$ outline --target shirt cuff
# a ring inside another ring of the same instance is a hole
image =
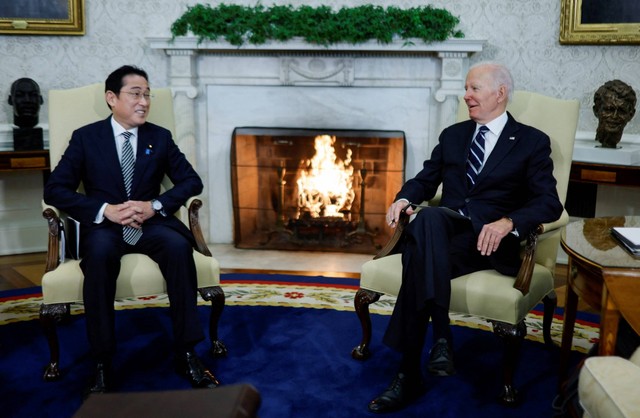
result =
[[[104,213],[108,204],[109,203],[104,203],[100,209],[94,220],[94,223],[98,224],[103,222],[104,218]]]

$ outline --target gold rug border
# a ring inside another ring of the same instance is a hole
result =
[[[356,289],[327,285],[293,284],[237,283],[223,283],[225,294],[225,305],[248,306],[268,306],[315,309],[330,309],[340,311],[355,311],[353,300]],[[42,296],[31,297],[8,300],[0,303],[0,325],[33,320],[38,319]],[[116,300],[116,310],[137,309],[154,307],[167,308],[169,304],[167,294]],[[599,328],[576,321],[573,349],[586,354],[599,335]],[[491,332],[493,328],[489,322],[477,317],[451,312],[451,324]],[[544,342],[542,334],[542,315],[530,312],[527,316],[527,339],[537,342]],[[395,302],[394,298],[383,295],[378,302],[370,306],[371,314],[391,315]],[[556,343],[561,342],[562,320],[554,318],[552,325],[552,337]],[[71,315],[83,314],[84,310],[81,303],[72,303],[71,308]],[[209,303],[199,297],[198,305],[205,305]]]

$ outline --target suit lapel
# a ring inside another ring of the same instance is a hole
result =
[[[131,193],[134,196],[142,180],[152,158],[154,148],[155,144],[152,137],[148,132],[147,125],[143,124],[138,129],[138,137],[136,155],[136,160]]]
[[[500,165],[500,163],[508,154],[519,141],[518,130],[518,125],[509,113],[509,118],[496,144],[476,180],[476,184],[481,182],[490,172]]]

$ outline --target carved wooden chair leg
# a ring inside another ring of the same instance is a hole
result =
[[[43,379],[46,381],[54,381],[60,379],[59,358],[60,360],[59,342],[56,327],[56,323],[70,316],[70,303],[63,304],[50,304],[52,305],[41,304],[40,311],[40,322],[45,336],[47,340],[50,352],[50,362],[45,368]]]
[[[513,384],[513,380],[522,343],[526,335],[526,326],[524,320],[519,323],[514,325],[496,321],[492,321],[495,334],[501,337],[504,343],[503,372],[503,391],[499,398],[500,402],[508,406],[514,406],[519,402],[518,393]]]
[[[361,323],[362,333],[362,338],[361,343],[352,350],[352,358],[359,360],[366,360],[370,355],[369,347],[371,340],[372,332],[371,317],[370,319],[369,305],[379,300],[381,294],[376,292],[360,288],[357,292],[354,301],[355,310]]]
[[[554,347],[556,346],[553,341],[551,335],[551,327],[553,319],[557,305],[557,297],[554,291],[548,295],[543,298],[544,309],[543,324],[543,336],[545,344],[550,347]]]
[[[211,302],[211,311],[209,325],[210,340],[212,345],[211,352],[214,357],[225,357],[227,354],[227,349],[223,342],[219,340],[218,333],[218,325],[225,303],[225,296],[224,292],[220,286],[200,288],[199,291],[203,299]]]

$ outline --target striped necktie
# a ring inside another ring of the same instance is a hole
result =
[[[484,159],[485,139],[485,134],[489,129],[483,125],[479,130],[471,145],[466,167],[467,180],[470,188],[475,185],[476,179],[482,168]]]
[[[133,176],[135,164],[135,157],[133,152],[133,148],[131,144],[130,139],[133,134],[130,132],[126,131],[121,134],[125,138],[122,149],[121,166],[127,197],[130,197]],[[131,245],[135,245],[142,235],[142,230],[128,226],[123,226],[123,238],[125,242]]]

